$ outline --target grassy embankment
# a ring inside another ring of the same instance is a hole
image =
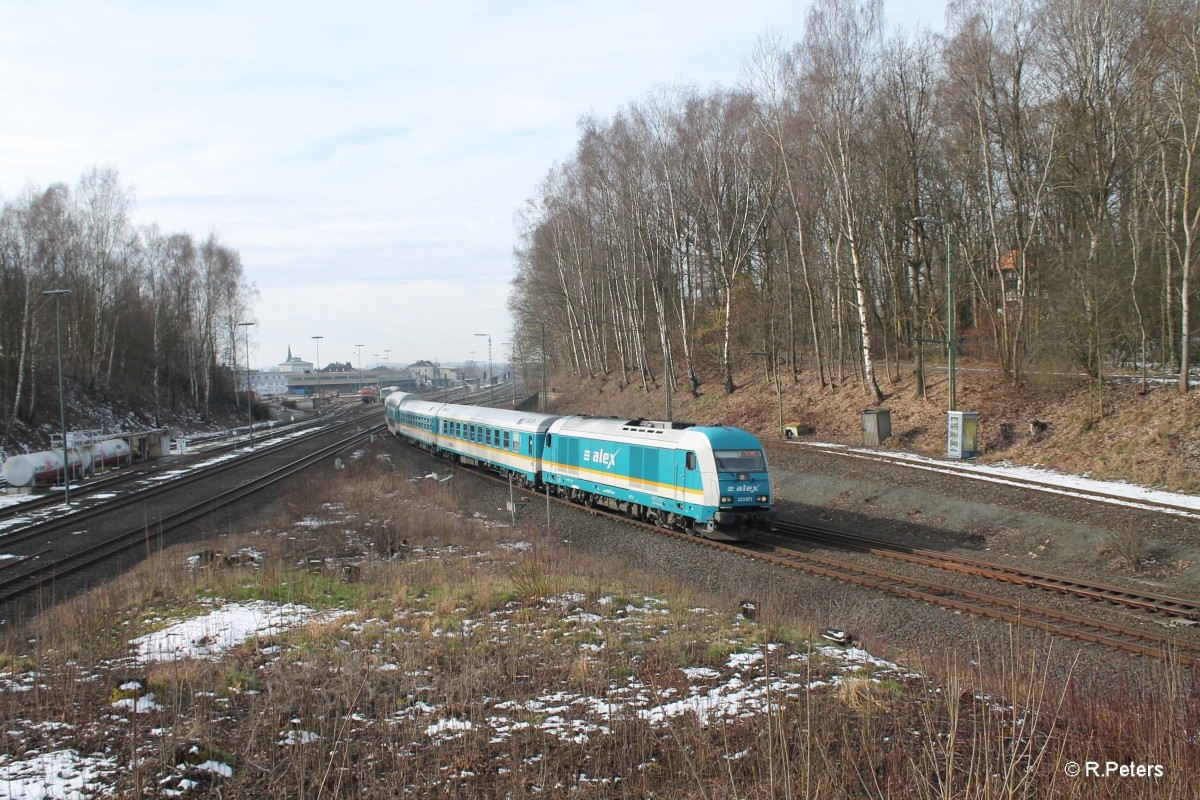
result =
[[[1173,691],[1151,693],[1129,685],[1120,696],[1047,678],[1038,653],[1015,653],[1007,663],[973,664],[970,653],[929,655],[911,672],[809,637],[804,618],[744,617],[733,598],[712,598],[634,567],[597,562],[544,541],[535,514],[515,529],[484,520],[466,480],[411,479],[403,469],[356,462],[332,483],[305,487],[269,527],[163,552],[109,586],[48,612],[29,631],[9,631],[1,663],[0,713],[7,720],[0,769],[40,752],[97,754],[96,779],[131,797],[178,791],[225,797],[613,797],[724,798],[829,797],[989,798],[994,797],[1192,797],[1199,760],[1200,702],[1181,670],[1165,669]],[[214,660],[136,661],[129,641],[222,604],[264,601],[300,604],[335,617],[239,645]],[[1112,758],[1164,766],[1160,779],[1068,778],[1066,762]]]

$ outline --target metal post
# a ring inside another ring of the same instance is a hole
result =
[[[362,391],[364,382],[364,377],[361,360],[362,358],[362,352],[363,344],[356,344],[355,346],[358,352],[358,387],[360,392]]]
[[[249,437],[250,447],[254,447],[253,430],[254,423],[253,418],[251,393],[250,386],[250,372],[248,342],[249,332],[249,326],[253,326],[255,322],[242,322],[237,324],[245,329],[246,369],[246,385],[248,412],[249,430]]]
[[[319,341],[323,336],[318,335],[310,337],[315,340],[316,348],[316,362],[315,366],[316,374],[316,386],[313,406],[314,410],[319,407],[320,401],[320,387],[321,383],[319,349]]]
[[[60,418],[62,438],[63,456],[64,503],[69,506],[69,488],[70,476],[65,415],[65,400],[61,348],[61,315],[59,297],[73,293],[70,289],[43,290],[42,295],[54,297],[56,310],[56,332],[60,403]]]
[[[491,373],[492,369],[492,338],[490,333],[478,333],[474,336],[481,337],[486,337],[488,342],[488,368],[486,373],[485,371],[485,384],[487,385],[489,393],[488,398],[490,399],[491,386],[492,382],[492,377]]]
[[[947,321],[948,331],[947,336],[948,358],[948,411],[956,411],[956,383],[954,297],[951,264],[950,237],[950,226],[948,222],[944,225],[945,235],[947,286]]]
[[[539,409],[541,413],[545,413],[546,409],[546,361],[545,338],[544,322],[539,322],[539,326],[541,331],[541,390],[539,394]]]
[[[666,333],[667,327],[664,320],[662,338],[663,360],[663,372],[665,384],[665,419],[669,422],[673,420],[672,395],[673,372],[669,360],[668,339]],[[659,281],[656,281],[656,289],[660,295],[660,306],[665,317],[666,309],[666,301],[664,288]]]
[[[947,352],[948,392],[948,411],[956,411],[956,379],[955,356],[953,283],[952,277],[950,244],[951,230],[950,222],[931,217],[914,217],[913,222],[934,224],[940,226],[944,229],[944,236],[946,255],[947,307],[947,336],[946,340]]]
[[[509,346],[509,378],[512,385],[512,405],[514,410],[516,410],[517,404],[517,389],[515,379],[514,367],[515,355],[515,346],[513,342],[509,341],[505,341],[500,344]]]

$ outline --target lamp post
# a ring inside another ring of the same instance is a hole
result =
[[[60,297],[71,294],[73,290],[67,289],[43,290],[42,295],[53,297],[55,301],[56,315],[56,334],[60,403],[60,418],[62,438],[63,458],[64,503],[69,505],[69,483],[70,479],[65,414],[65,401],[61,349],[61,326]]]
[[[491,373],[492,369],[492,338],[490,333],[478,333],[474,336],[481,337],[486,337],[488,342],[488,368],[486,373],[485,371],[485,382],[489,390],[489,398],[492,381],[492,377]]]
[[[777,352],[773,353],[752,351],[747,354],[766,357],[773,360],[772,368],[773,367],[778,406],[779,432],[781,436],[785,436],[785,429],[779,365],[783,355]]]
[[[363,387],[363,375],[361,359],[362,359],[362,352],[363,344],[356,344],[358,360],[358,376],[359,390],[361,391]]]
[[[316,384],[313,408],[318,408],[320,404],[320,383],[321,385],[320,374],[319,341],[324,337],[320,335],[310,337],[315,341],[316,351],[316,362],[315,366],[316,374]]]
[[[248,413],[249,429],[249,437],[250,447],[254,447],[253,430],[253,420],[252,403],[250,385],[250,372],[248,342],[249,342],[249,326],[255,325],[255,322],[241,322],[237,324],[244,328],[246,357],[246,386]]]
[[[508,373],[510,381],[512,385],[512,400],[513,410],[516,410],[517,404],[517,390],[514,371],[515,355],[515,346],[513,342],[509,341],[505,341],[500,344],[509,346],[509,368]]]
[[[545,330],[543,321],[539,321],[539,325],[541,333],[541,389],[539,395],[539,404],[541,413],[545,413],[546,407],[546,361],[545,338]]]
[[[947,296],[947,341],[948,399],[948,411],[956,411],[956,382],[955,359],[953,283],[951,269],[950,238],[951,226],[950,222],[931,217],[914,217],[913,222],[934,224],[943,228],[945,237]]]

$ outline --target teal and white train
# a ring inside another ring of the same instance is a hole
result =
[[[398,438],[456,463],[484,468],[512,477],[524,486],[537,488],[590,507],[598,506],[646,521],[716,539],[737,540],[746,529],[769,527],[773,519],[771,486],[763,447],[753,435],[734,427],[696,426],[687,423],[577,416],[558,416],[425,401],[414,395],[397,392],[385,398],[388,430]]]

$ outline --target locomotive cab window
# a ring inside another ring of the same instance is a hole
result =
[[[714,450],[718,472],[742,473],[766,471],[765,462],[762,452],[757,450]]]
[[[685,465],[687,470],[695,470],[697,467],[697,459],[695,453],[690,451],[686,453]]]

